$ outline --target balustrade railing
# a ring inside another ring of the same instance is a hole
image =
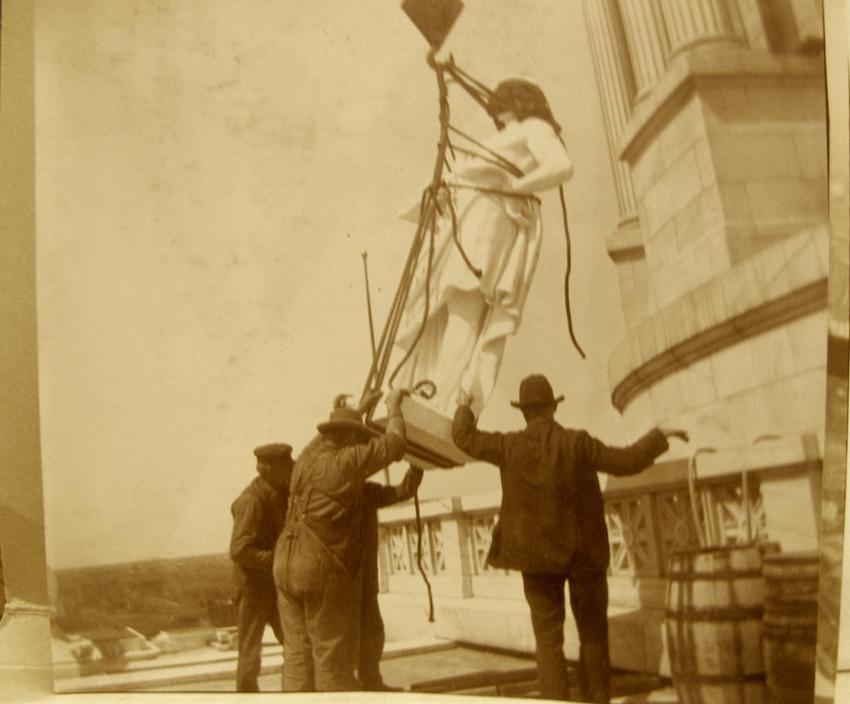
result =
[[[624,482],[611,481],[604,495],[604,508],[611,553],[609,575],[625,585],[638,580],[663,580],[670,555],[675,551],[699,546],[699,537],[683,464],[673,462],[662,467],[642,480],[631,476]],[[499,496],[468,496],[422,502],[422,533],[423,567],[428,575],[437,578],[435,592],[460,596],[491,596],[511,598],[515,595],[518,575],[490,567],[486,561],[498,516]],[[696,509],[702,531],[713,545],[730,545],[778,538],[770,533],[762,490],[765,481],[780,486],[787,478],[790,465],[784,464],[753,471],[730,470],[701,479],[697,487]],[[383,590],[411,591],[421,586],[409,578],[417,575],[417,532],[413,507],[404,505],[382,510],[380,539],[382,582]],[[819,471],[818,459],[799,463],[791,472],[800,477]],[[513,586],[501,588],[499,579]]]

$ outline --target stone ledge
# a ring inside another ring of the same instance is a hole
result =
[[[794,80],[810,82],[822,82],[823,60],[819,57],[805,57],[793,55],[776,55],[753,51],[746,48],[732,48],[726,45],[719,49],[711,46],[698,46],[675,57],[650,95],[635,107],[632,117],[624,129],[618,146],[619,158],[628,163],[633,163],[648,143],[659,126],[668,122],[672,114],[679,109],[693,92],[698,81],[728,78],[738,80],[745,77]]]
[[[621,222],[613,233],[606,241],[606,249],[611,260],[615,262],[630,261],[645,258],[645,252],[638,216],[634,216]]]
[[[648,318],[631,330],[613,351],[609,359],[609,380],[612,390],[612,403],[621,412],[635,395],[675,371],[735,342],[824,307],[826,303],[827,284],[828,229],[823,226],[801,232],[759,252],[728,271],[695,288]]]
[[[439,517],[448,516],[459,511],[458,500],[447,497],[423,500],[420,501],[420,516],[423,521]],[[380,524],[390,524],[410,521],[415,519],[416,512],[413,500],[383,508],[378,511],[379,520]]]
[[[697,481],[718,480],[747,472],[771,474],[782,471],[786,468],[794,468],[798,471],[801,466],[816,466],[822,459],[816,437],[807,435],[788,437],[767,438],[749,445],[719,449],[714,452],[700,454],[697,463]],[[604,493],[605,498],[638,492],[651,492],[683,486],[687,481],[688,462],[684,459],[658,463],[637,475],[617,477],[609,477]]]
[[[501,500],[501,492],[489,492],[485,493],[454,497],[437,498],[420,501],[420,516],[423,520],[454,515],[474,513],[480,511],[486,511],[494,507],[498,508]],[[379,521],[382,525],[390,525],[394,523],[404,523],[415,520],[415,505],[409,502],[380,509],[378,513]]]

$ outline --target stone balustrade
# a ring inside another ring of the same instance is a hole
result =
[[[754,448],[737,448],[699,457],[695,497],[701,525],[711,543],[727,545],[757,540],[775,540],[794,549],[816,546],[820,461],[815,439],[794,437],[767,440]],[[686,459],[657,464],[634,477],[610,478],[604,491],[605,513],[611,552],[610,578],[663,579],[671,552],[699,546],[698,533],[688,488]],[[520,597],[518,575],[488,567],[486,558],[499,509],[499,493],[421,501],[421,524],[422,566],[436,594],[457,597]],[[413,504],[405,504],[380,510],[380,563],[382,592],[419,593],[423,588],[417,565],[419,543]],[[791,528],[781,523],[788,516],[788,507],[780,507],[789,496],[783,490],[789,480],[799,482],[791,495],[797,503]]]

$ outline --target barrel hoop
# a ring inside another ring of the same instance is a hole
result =
[[[753,607],[717,607],[699,608],[687,607],[676,609],[666,609],[665,614],[667,618],[675,621],[698,622],[734,622],[752,620],[762,621],[764,610],[762,606]]]
[[[676,673],[676,679],[686,682],[691,682],[701,684],[714,684],[718,685],[727,684],[736,684],[752,682],[761,683],[765,682],[765,673],[717,674],[709,674],[689,672]]]
[[[816,589],[819,581],[819,571],[812,574],[800,574],[798,573],[790,574],[782,572],[774,572],[765,568],[763,574],[768,584],[772,586],[776,583],[782,584],[793,583],[807,583],[811,584],[812,588]]]
[[[818,613],[818,606],[816,602],[795,602],[782,605],[767,603],[765,606],[765,618],[778,621],[786,619],[803,622],[816,621]]]
[[[667,576],[668,580],[673,581],[716,581],[723,580],[727,581],[731,580],[753,578],[762,578],[762,573],[761,569],[733,570],[721,570],[709,572],[690,571],[680,572],[669,572]]]
[[[817,632],[813,629],[806,629],[800,628],[796,629],[780,628],[776,628],[769,625],[765,625],[763,633],[764,642],[773,644],[789,646],[816,645],[817,641]]]

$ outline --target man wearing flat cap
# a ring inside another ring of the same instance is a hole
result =
[[[555,397],[549,381],[542,375],[531,375],[521,382],[519,400],[511,404],[521,410],[527,423],[524,430],[507,434],[478,431],[468,395],[461,391],[451,433],[456,446],[473,457],[499,466],[503,493],[498,521],[493,533],[488,562],[492,567],[516,570],[522,574],[525,597],[530,608],[535,641],[540,694],[542,698],[569,700],[567,667],[563,652],[565,609],[565,583],[569,581],[570,606],[579,632],[579,686],[582,701],[608,704],[610,693],[607,617],[607,569],[609,558],[609,544],[603,509],[603,501],[597,471],[622,476],[640,472],[668,449],[667,437],[674,436],[686,441],[689,436],[682,430],[655,428],[627,448],[609,447],[585,431],[561,427],[554,419],[555,409],[564,396]]]
[[[237,692],[258,692],[258,677],[260,672],[262,639],[266,624],[271,626],[278,641],[283,644],[284,640],[277,605],[277,597],[272,572],[275,543],[284,526],[290,480],[293,467],[292,448],[286,444],[277,443],[258,447],[253,451],[257,461],[258,476],[243,491],[230,507],[234,521],[229,553],[233,562],[239,607],[238,618],[238,645]]]
[[[347,407],[344,396],[338,396],[329,420],[318,425],[320,436],[301,453],[293,471],[287,520],[275,551],[274,578],[278,591],[279,608],[286,636],[283,691],[348,691],[359,689],[355,673],[359,651],[360,609],[363,551],[363,489],[368,476],[403,457],[406,445],[406,432],[401,410],[401,400],[406,391],[398,389],[391,392],[385,401],[389,412],[385,434],[378,434],[362,422],[361,413],[377,403],[381,393],[373,392],[365,397],[359,408]]]

